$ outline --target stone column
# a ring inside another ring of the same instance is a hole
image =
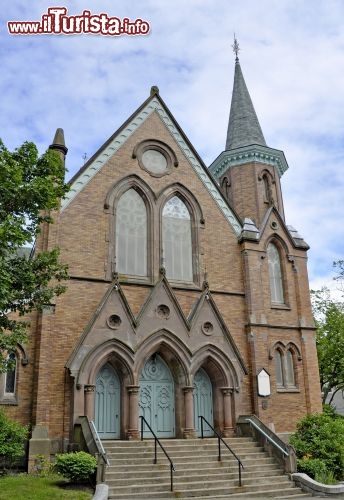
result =
[[[185,420],[185,426],[183,436],[185,439],[197,437],[194,427],[194,415],[193,398],[193,394],[194,386],[187,386],[183,388],[184,396]]]
[[[94,402],[95,390],[95,386],[93,385],[85,385],[84,388],[84,409],[85,415],[91,420],[95,419],[94,418],[94,406],[95,400]]]
[[[136,438],[136,440],[140,439],[140,432],[138,428],[138,409],[139,407],[138,402],[139,396],[139,392],[140,386],[130,385],[132,386],[127,386],[127,390],[129,398],[129,425],[127,431],[127,439],[131,440]]]
[[[233,388],[221,388],[223,399],[224,422],[223,435],[224,437],[228,437],[233,436],[233,431],[234,431],[233,427],[232,408]]]

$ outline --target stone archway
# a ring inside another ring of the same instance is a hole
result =
[[[201,437],[201,427],[200,416],[203,416],[212,427],[214,425],[213,414],[213,400],[212,383],[206,371],[201,367],[196,373],[194,377],[193,405],[194,409],[194,428],[197,435]],[[211,428],[203,421],[203,436],[208,437],[213,436],[214,434]]]
[[[157,436],[162,438],[170,438],[175,436],[175,399],[174,382],[170,371],[167,365],[159,355],[155,354],[147,360],[142,370],[139,381],[140,386],[139,407],[139,415],[143,416]],[[145,424],[143,434],[145,438],[153,437],[150,431]]]
[[[95,384],[95,407],[94,411],[95,417],[95,425],[99,435],[103,439],[119,439],[120,437],[121,424],[120,420],[121,412],[121,400],[120,381],[116,372],[110,363],[105,363],[97,373]]]

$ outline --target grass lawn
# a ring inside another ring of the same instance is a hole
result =
[[[0,500],[83,500],[89,500],[93,497],[93,492],[91,488],[87,491],[79,489],[71,489],[72,487],[59,476],[51,475],[47,477],[43,477],[26,474],[20,474],[16,475],[9,475],[0,477]]]

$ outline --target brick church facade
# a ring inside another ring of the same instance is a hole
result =
[[[68,264],[70,278],[67,291],[43,312],[32,316],[29,344],[18,348],[15,378],[11,387],[3,374],[0,405],[5,405],[9,415],[31,426],[30,456],[42,451],[48,454],[63,450],[73,441],[73,430],[79,416],[86,415],[95,422],[101,437],[105,439],[137,439],[139,435],[139,416],[143,415],[160,438],[187,438],[199,434],[199,415],[203,416],[226,436],[230,436],[240,415],[254,414],[278,433],[294,431],[297,420],[305,414],[321,410],[321,402],[314,327],[310,302],[307,269],[307,244],[294,228],[286,225],[280,179],[288,166],[283,152],[267,147],[237,57],[226,147],[210,167],[206,167],[160,96],[158,87],[152,87],[150,96],[86,163],[70,182],[71,187],[52,226],[44,227],[36,246],[36,251],[60,246],[62,261]],[[67,153],[62,130],[58,129],[52,147],[64,157]]]

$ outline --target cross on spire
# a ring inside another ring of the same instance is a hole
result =
[[[239,61],[238,54],[240,50],[240,48],[238,42],[236,38],[235,33],[234,34],[234,42],[232,46],[233,50],[234,54],[235,52],[236,57],[235,61]]]

